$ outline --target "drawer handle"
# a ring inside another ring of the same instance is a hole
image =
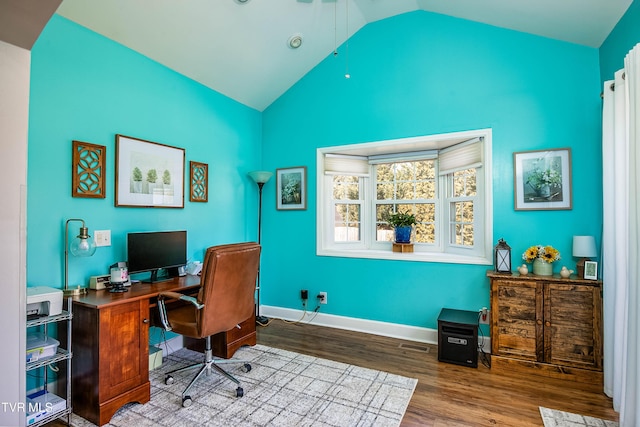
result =
[[[542,325],[542,321],[538,319],[537,322],[538,325]]]
[[[549,327],[550,325],[551,327],[551,324],[548,320],[546,323],[545,321],[545,326]]]
[[[145,318],[144,320],[143,318],[143,323],[148,324],[149,323],[149,319]]]

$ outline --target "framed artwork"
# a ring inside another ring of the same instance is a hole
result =
[[[593,261],[585,261],[584,270],[584,279],[597,280],[597,262]]]
[[[208,164],[198,162],[190,161],[190,202],[208,202]]]
[[[514,200],[515,210],[572,210],[571,171],[571,152],[569,148],[538,151],[517,152],[513,154],[514,164]]]
[[[185,150],[183,149],[121,135],[116,135],[116,153],[115,206],[180,208],[184,208],[184,180]]]
[[[300,166],[301,167],[283,168],[276,170],[277,200],[277,210],[305,210],[307,206],[306,181],[306,167]]]
[[[74,140],[72,143],[72,197],[93,198],[106,198],[106,187],[105,183],[106,177],[106,147],[104,146]]]

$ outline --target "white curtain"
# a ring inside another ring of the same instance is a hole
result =
[[[603,113],[603,227],[602,250],[604,294],[604,392],[613,399],[614,409],[620,412],[620,427],[635,427],[640,425],[640,294],[638,288],[640,276],[640,60],[640,43],[625,58],[624,69],[617,72],[614,81],[605,82]]]

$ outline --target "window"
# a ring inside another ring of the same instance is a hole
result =
[[[415,160],[374,165],[375,186],[376,190],[374,205],[376,216],[376,241],[392,242],[394,238],[394,230],[386,221],[389,215],[400,212],[414,214],[417,222],[415,228],[414,243],[435,244],[435,228],[437,202],[436,197],[436,160]]]
[[[487,264],[492,263],[491,190],[484,185],[490,181],[490,156],[491,130],[484,130],[318,149],[318,255],[375,258],[404,259],[421,261]],[[386,222],[390,214],[398,212],[414,214],[417,222],[413,233],[414,253],[393,254],[391,248],[395,230]]]

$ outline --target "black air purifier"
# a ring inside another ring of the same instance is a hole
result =
[[[438,361],[477,368],[478,354],[478,319],[479,313],[471,311],[467,311],[443,308],[438,318]]]

